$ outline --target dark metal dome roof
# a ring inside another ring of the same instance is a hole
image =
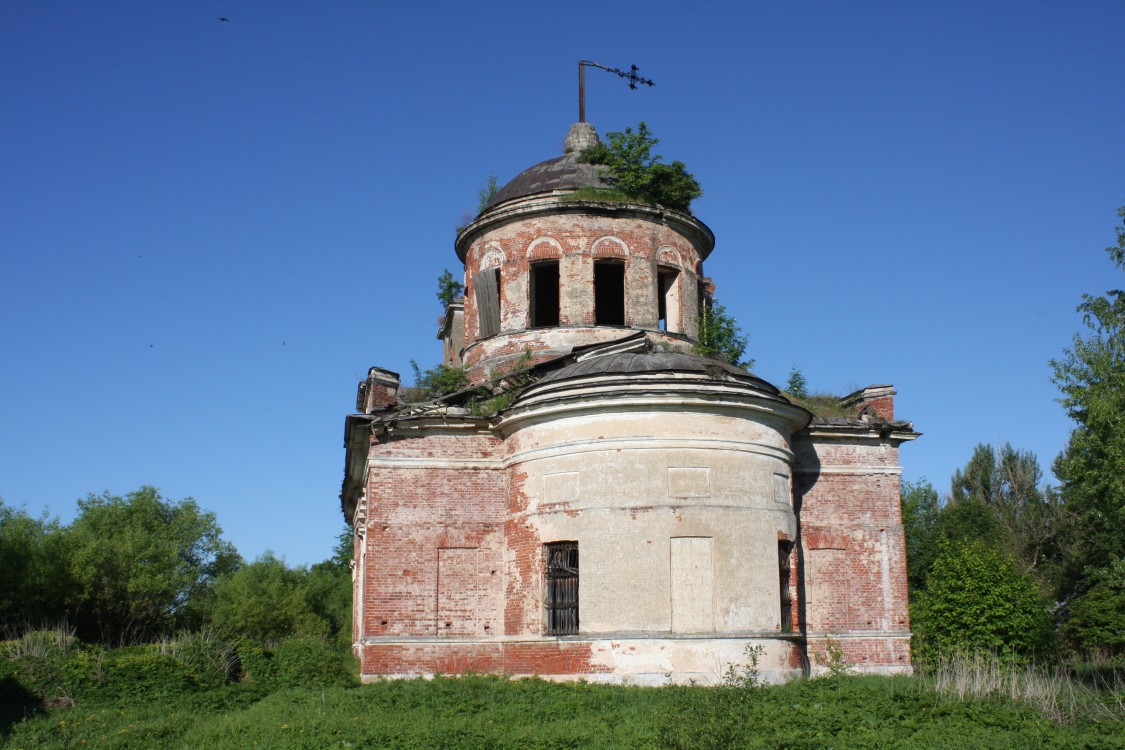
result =
[[[489,208],[509,200],[557,190],[571,190],[583,187],[607,188],[612,186],[607,179],[606,167],[578,162],[578,153],[568,153],[561,156],[543,161],[523,171],[501,188],[490,203]]]

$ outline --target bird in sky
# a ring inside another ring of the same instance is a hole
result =
[[[221,21],[219,22],[229,22],[229,18],[224,17],[220,17],[217,19]]]

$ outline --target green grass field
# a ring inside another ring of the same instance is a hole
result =
[[[865,748],[1125,748],[1125,720],[1116,710],[1054,721],[1030,703],[998,698],[963,698],[935,692],[931,679],[856,677],[810,680],[771,688],[623,687],[468,675],[460,678],[383,682],[364,686],[284,688],[267,693],[244,683],[144,699],[90,697],[57,707],[8,705],[0,748],[63,748],[268,748],[272,749],[397,748]]]

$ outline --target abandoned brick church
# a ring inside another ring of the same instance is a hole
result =
[[[580,188],[605,186],[604,168],[579,162],[576,153],[598,139],[591,126],[572,126],[565,155],[534,165],[513,179],[456,238],[456,252],[465,269],[465,298],[449,306],[440,329],[445,364],[464,368],[472,385],[434,401],[407,403],[397,374],[374,366],[359,387],[356,413],[346,417],[343,512],[355,530],[354,641],[364,679],[473,671],[640,684],[718,681],[730,665],[745,663],[747,647],[761,647],[760,670],[772,682],[817,670],[828,643],[861,672],[909,672],[910,642],[898,446],[919,436],[908,422],[895,421],[892,386],[870,386],[841,399],[834,417],[815,416],[772,385],[741,368],[693,354],[701,302],[711,291],[702,267],[716,241],[710,229],[689,213],[663,207],[585,198]]]

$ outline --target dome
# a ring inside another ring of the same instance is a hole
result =
[[[775,386],[753,375],[744,369],[716,359],[673,351],[658,350],[624,351],[586,358],[551,372],[540,379],[538,383],[556,382],[587,377],[610,375],[627,375],[643,373],[692,373],[714,377],[720,373],[723,378],[742,381],[771,395],[778,395],[779,391]]]
[[[507,201],[532,195],[560,190],[573,190],[584,187],[612,188],[605,166],[579,162],[578,155],[584,149],[599,143],[598,137],[592,126],[586,123],[577,123],[571,127],[566,139],[566,153],[561,156],[543,161],[523,171],[501,188],[486,208],[491,208]]]

